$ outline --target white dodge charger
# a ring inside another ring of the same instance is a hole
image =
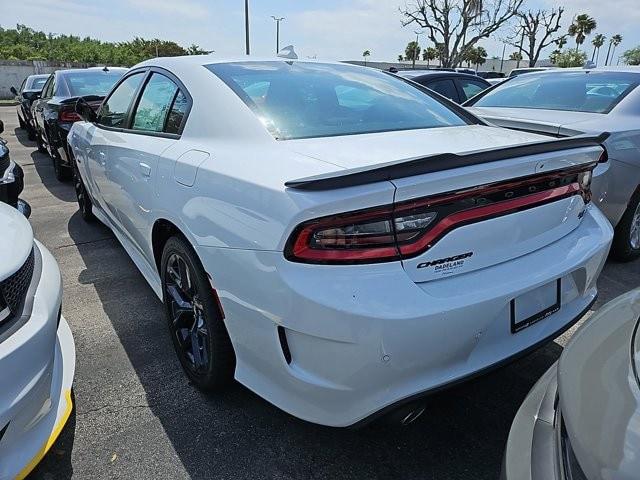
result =
[[[606,158],[600,145],[606,136],[557,140],[491,126],[432,92],[380,71],[342,64],[278,59],[218,59],[208,56],[151,59],[132,68],[108,95],[97,114],[80,101],[76,108],[86,121],[75,124],[68,138],[75,157],[77,198],[83,217],[90,221],[94,216],[111,228],[165,306],[168,325],[180,362],[191,381],[204,391],[219,388],[233,377],[272,403],[300,418],[333,427],[360,423],[402,405],[406,422],[416,416],[418,397],[499,365],[557,336],[579,319],[596,299],[596,282],[612,242],[612,226],[590,202],[591,171]]]
[[[62,283],[59,269],[53,256],[38,242],[34,241],[32,229],[25,217],[13,208],[0,202],[0,480],[21,479],[27,476],[48,451],[60,433],[72,410],[71,388],[75,370],[75,347],[70,328],[61,313]]]

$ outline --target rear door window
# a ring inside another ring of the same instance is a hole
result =
[[[97,123],[105,126],[117,128],[125,128],[126,124],[127,114],[136,92],[144,76],[144,72],[139,72],[128,77],[115,89],[103,104],[99,112]]]
[[[141,97],[136,109],[132,129],[153,132],[163,132],[165,128],[165,124],[174,104],[174,100],[178,92],[178,88],[175,83],[165,76],[157,73],[153,73],[143,90]]]
[[[430,82],[425,84],[426,87],[455,102],[459,102],[458,96],[454,82],[450,79],[443,79]]]
[[[175,97],[173,104],[166,122],[165,133],[178,134],[182,133],[183,124],[189,105],[189,100],[182,91],[178,91]]]

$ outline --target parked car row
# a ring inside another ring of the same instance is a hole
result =
[[[388,413],[405,425],[424,412],[426,396],[503,365],[554,339],[581,319],[597,299],[597,282],[614,238],[612,222],[620,208],[606,204],[635,180],[615,173],[624,164],[634,169],[634,136],[596,127],[544,136],[529,128],[491,124],[456,103],[468,99],[476,107],[510,89],[545,74],[527,74],[480,93],[482,78],[455,72],[425,73],[411,78],[352,65],[288,59],[258,60],[194,56],[151,59],[119,74],[111,88],[100,93],[70,90],[68,72],[50,77],[41,98],[32,105],[39,142],[63,168],[71,167],[79,209],[85,221],[100,221],[112,230],[165,307],[167,327],[177,356],[191,384],[204,391],[221,390],[234,378],[279,408],[307,421],[337,427],[360,426]],[[510,436],[503,474],[508,478],[557,478],[543,474],[523,477],[552,447],[568,455],[548,456],[562,471],[582,472],[584,478],[598,479],[598,462],[624,474],[635,462],[613,462],[626,452],[621,442],[608,449],[606,462],[577,421],[579,394],[590,385],[583,362],[595,356],[602,371],[608,355],[617,360],[624,341],[615,324],[633,332],[638,316],[638,293],[628,295],[589,320],[559,363],[559,390],[551,388],[555,371],[546,374],[519,413]],[[619,90],[617,106],[638,96],[636,80],[619,85],[609,78],[585,84],[587,100],[612,113],[601,98]],[[457,97],[447,99],[424,85],[447,80]],[[532,444],[529,433],[538,418],[552,429]],[[544,86],[530,86],[533,98],[542,87],[546,103],[562,97]],[[624,406],[634,409],[635,382]],[[640,207],[629,228],[640,227]],[[639,433],[635,422],[627,422],[628,433]],[[598,404],[585,402],[597,419]],[[621,258],[631,260],[637,253],[621,251]],[[538,397],[548,399],[542,411]],[[615,224],[622,222],[631,202]]]

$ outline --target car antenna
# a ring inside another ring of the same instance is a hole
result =
[[[109,70],[107,66],[105,65],[102,70],[102,71],[107,72],[109,72]]]

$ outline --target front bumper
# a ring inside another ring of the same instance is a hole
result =
[[[561,467],[558,452],[558,441],[559,433],[557,428],[556,403],[558,386],[557,381],[557,362],[539,379],[527,396],[517,413],[511,427],[505,451],[501,476],[501,480],[550,480],[561,479],[560,471]]]
[[[286,412],[311,422],[333,426],[349,426],[364,420],[386,408],[455,383],[495,366],[557,335],[577,320],[596,298],[596,281],[607,257],[613,234],[612,227],[597,208],[590,206],[578,228],[559,240],[527,255],[480,270],[418,284],[410,279],[399,262],[350,266],[305,265],[286,261],[281,253],[200,247],[198,252],[218,291],[237,358],[236,379]],[[514,297],[561,278],[561,310],[514,335],[510,332],[510,302]],[[291,361],[287,363],[286,350],[291,354]]]
[[[71,389],[75,368],[75,348],[71,331],[65,319],[60,316],[61,292],[61,276],[55,260],[43,246],[36,242],[41,258],[41,266],[39,276],[36,269],[27,297],[32,299],[27,319],[18,329],[0,343],[0,435],[0,479],[24,478],[41,460],[59,435],[72,410]]]

